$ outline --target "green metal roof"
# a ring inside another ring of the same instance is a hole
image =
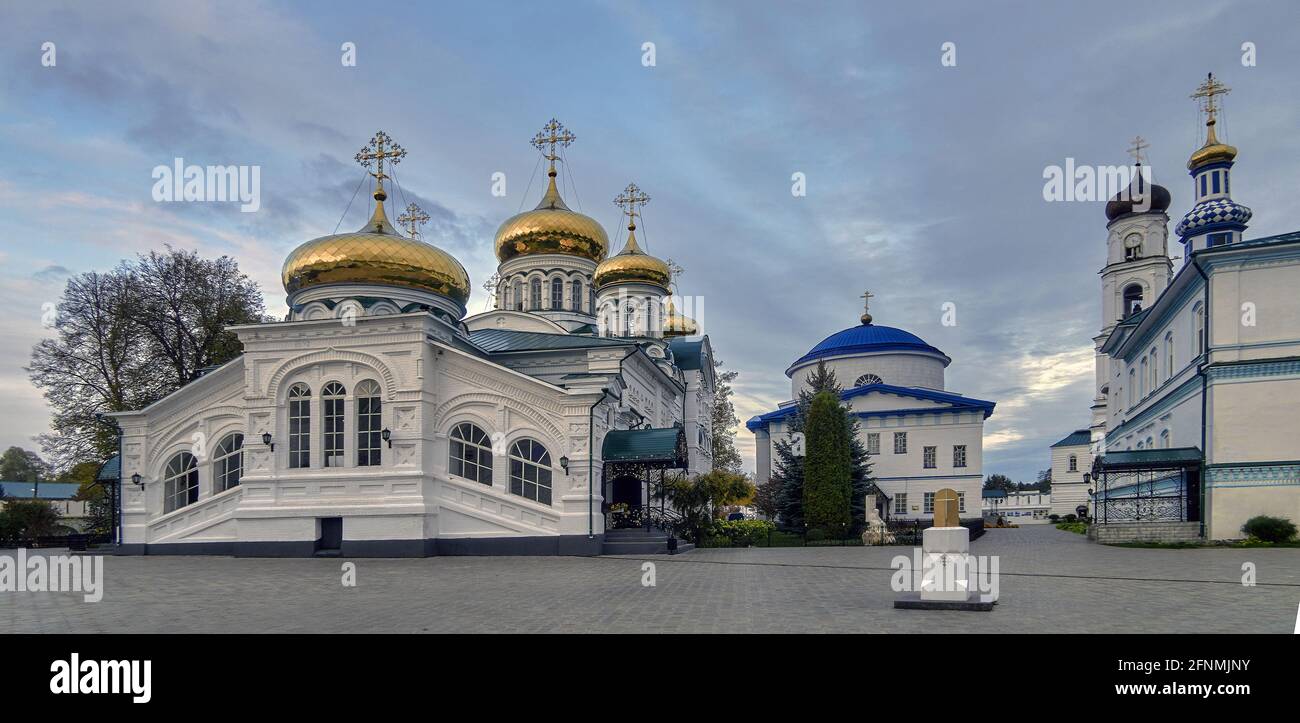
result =
[[[1087,429],[1073,431],[1070,435],[1051,445],[1051,447],[1072,446],[1087,444],[1091,442],[1090,431]]]
[[[96,480],[100,480],[104,481],[111,480],[118,480],[120,477],[120,456],[114,455],[101,466],[96,475]]]
[[[6,498],[30,498],[50,500],[64,500],[73,499],[79,491],[80,484],[71,483],[41,482],[37,484],[21,481],[0,481],[0,487],[2,487]]]
[[[575,335],[517,331],[504,329],[484,329],[470,332],[470,341],[488,353],[542,350],[558,350],[584,348],[635,345],[627,340]]]
[[[684,338],[674,338],[669,343],[669,347],[673,354],[675,365],[681,370],[701,370],[703,362],[703,339],[688,340]]]
[[[607,462],[651,462],[670,463],[685,462],[678,453],[685,448],[684,431],[681,427],[622,430],[611,431],[606,434],[602,447],[602,461]]]
[[[1203,455],[1198,448],[1167,448],[1165,449],[1150,449],[1108,452],[1097,460],[1103,470],[1133,468],[1178,468],[1198,465],[1203,462]]]

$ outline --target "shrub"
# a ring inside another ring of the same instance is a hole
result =
[[[1296,536],[1297,526],[1288,519],[1261,515],[1249,519],[1240,529],[1250,537],[1267,542],[1276,543],[1287,542]]]
[[[765,541],[769,533],[775,529],[775,523],[765,520],[736,520],[732,521],[716,521],[711,532],[712,536],[726,538],[734,547],[749,547]]]
[[[1064,516],[1064,521],[1068,523],[1072,523],[1077,521],[1077,517],[1074,513],[1069,513]]]
[[[1049,514],[1049,520],[1053,523],[1059,522],[1062,517],[1058,514]]]

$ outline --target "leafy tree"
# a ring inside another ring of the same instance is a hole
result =
[[[1050,493],[1052,486],[1052,471],[1050,467],[1039,472],[1037,481],[1034,486],[1037,490],[1043,493]]]
[[[735,446],[736,428],[740,420],[735,413],[732,398],[734,393],[731,384],[739,374],[736,370],[722,371],[723,361],[714,360],[715,387],[712,412],[711,427],[712,431],[711,444],[713,467],[738,475],[742,467],[742,458]]]
[[[1001,474],[992,474],[987,477],[983,485],[983,490],[1000,490],[1009,493],[1015,493],[1018,489],[1018,485],[1008,477]]]
[[[756,486],[753,503],[759,514],[772,521],[777,517],[779,510],[779,501],[781,482],[775,478],[771,478],[766,482]]]
[[[805,389],[800,391],[795,413],[789,418],[787,437],[774,442],[775,454],[773,480],[779,480],[779,490],[776,496],[779,513],[779,524],[783,529],[800,531],[804,530],[803,497],[804,471],[805,458],[795,451],[795,434],[804,432],[806,418],[813,399],[820,392],[830,392],[838,399],[841,389],[834,372],[820,360],[817,366],[807,379]],[[858,434],[858,422],[841,406],[849,440],[851,464],[851,512],[854,531],[865,525],[865,497],[874,485],[870,461],[864,442]]]
[[[87,512],[86,532],[94,534],[106,534],[112,531],[113,521],[112,499],[107,489],[97,481],[96,477],[101,464],[96,462],[83,462],[75,465],[60,475],[56,481],[79,484],[75,499],[86,502]]]
[[[697,543],[705,530],[711,529],[713,520],[726,505],[734,504],[754,494],[754,489],[745,476],[717,469],[691,478],[682,475],[665,478],[663,494],[683,518],[684,536]]]
[[[117,451],[116,427],[98,415],[143,408],[197,377],[203,368],[227,362],[241,352],[237,339],[225,327],[259,320],[264,309],[259,289],[227,256],[207,261],[191,251],[168,249],[166,253],[153,252],[105,273],[89,272],[69,279],[57,309],[57,337],[36,344],[27,371],[34,385],[42,390],[52,409],[52,433],[40,437],[43,448],[60,470],[81,461],[106,459]]]
[[[6,480],[18,482],[37,483],[49,476],[49,467],[36,452],[29,451],[16,446],[10,446],[0,457],[0,480]]]
[[[826,534],[841,537],[847,534],[851,523],[851,456],[848,438],[848,426],[844,422],[844,412],[837,397],[828,391],[823,391],[814,396],[806,421],[806,458],[804,472],[803,502],[805,522],[809,530],[820,530]]]
[[[17,499],[11,498],[5,504],[3,511],[0,511],[0,537],[30,537],[52,535],[58,533],[60,513],[46,501],[31,499]]]

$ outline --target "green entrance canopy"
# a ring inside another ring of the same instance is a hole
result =
[[[602,447],[601,459],[607,463],[631,463],[660,465],[666,467],[686,467],[686,449],[684,429],[676,426],[668,428],[615,430],[606,434]]]

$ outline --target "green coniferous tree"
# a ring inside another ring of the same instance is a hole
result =
[[[805,522],[809,530],[819,530],[828,536],[845,537],[851,528],[851,454],[848,436],[848,426],[844,422],[845,413],[836,396],[828,391],[822,391],[813,398],[805,423],[806,451],[804,474],[803,502]]]

